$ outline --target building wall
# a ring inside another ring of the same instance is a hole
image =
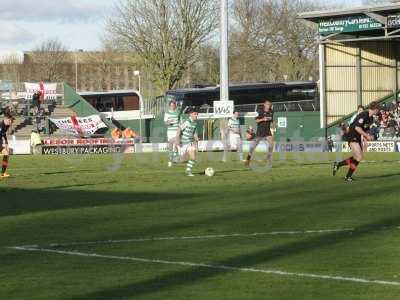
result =
[[[122,89],[138,89],[138,79],[132,73],[137,69],[132,65],[121,64],[101,66],[92,64],[78,64],[78,91],[96,91]],[[27,82],[32,82],[47,81],[42,72],[42,66],[34,63],[27,64],[0,64],[0,79],[7,80],[11,80],[16,83]],[[57,74],[58,76],[52,81],[65,82],[75,88],[75,64],[64,63],[58,66]]]
[[[338,120],[356,110],[358,104],[367,105],[373,101],[383,98],[392,94],[398,89],[400,82],[400,78],[399,50],[400,43],[393,41],[366,41],[362,42],[351,42],[344,44],[326,44],[326,86],[327,120],[328,124]]]
[[[275,141],[308,141],[317,140],[324,136],[324,132],[319,125],[319,112],[278,112],[274,114],[275,119],[282,117],[287,117],[287,128],[278,128],[274,138]],[[220,120],[211,119],[209,120],[197,120],[199,139],[212,140],[221,140],[220,127]],[[146,127],[149,126],[150,142],[166,142],[166,128],[163,120],[163,116],[159,115],[158,117],[149,121]],[[254,118],[245,117],[247,118],[241,118],[241,129],[243,134],[250,125],[256,130],[257,126]],[[136,121],[129,121],[127,122],[121,122],[125,126],[130,127],[137,131],[138,125]]]

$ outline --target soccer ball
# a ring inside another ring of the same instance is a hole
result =
[[[209,167],[207,169],[206,167],[205,174],[205,175],[210,177],[214,176],[215,172],[213,168]]]

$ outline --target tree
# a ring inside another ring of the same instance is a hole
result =
[[[95,52],[87,52],[85,59],[85,63],[92,66],[92,77],[93,75],[97,76],[95,80],[97,84],[96,88],[99,89],[106,90],[111,89],[112,82],[111,81],[111,68],[116,64],[120,63],[120,59],[121,54],[119,53],[109,45],[106,44],[101,51]]]
[[[218,45],[210,43],[200,47],[196,56],[197,58],[195,63],[188,70],[185,75],[186,75],[178,84],[179,87],[191,87],[194,85],[215,85],[219,84],[220,79],[219,66],[219,49]]]
[[[311,1],[303,0],[237,0],[233,7],[236,26],[232,32],[231,41],[231,51],[232,55],[231,64],[232,78],[236,81],[244,81],[267,80],[271,81],[282,80],[286,77],[291,80],[304,80],[317,74],[316,58],[319,50],[316,42],[317,30],[310,24],[297,19],[298,12],[317,9]]]
[[[57,39],[50,39],[43,42],[40,46],[33,50],[32,55],[32,61],[36,64],[37,68],[36,70],[39,74],[41,80],[49,81],[51,82],[62,81],[64,78],[62,67],[64,63],[68,62],[69,56],[67,48]]]
[[[10,80],[16,85],[20,84],[22,66],[21,62],[18,56],[14,54],[11,54],[7,56],[2,58],[2,71],[3,75],[6,79]]]
[[[197,51],[202,44],[211,36],[218,23],[217,19],[218,13],[215,0],[128,0],[117,5],[115,11],[115,15],[109,19],[107,29],[108,33],[115,42],[125,48],[132,50],[143,59],[147,69],[152,71],[155,83],[164,91],[171,89],[181,80],[187,70],[194,64]]]

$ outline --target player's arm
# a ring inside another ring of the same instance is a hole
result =
[[[260,112],[256,118],[255,117],[256,123],[259,123],[267,121],[265,117],[264,118]]]
[[[185,129],[186,125],[185,123],[182,123],[178,128],[176,132],[176,134],[175,141],[178,146],[180,143],[180,138],[183,130]]]
[[[174,123],[173,120],[171,120],[168,116],[168,114],[165,114],[164,119],[165,126],[166,125],[168,126],[173,124]]]
[[[276,122],[272,121],[270,127],[271,132],[274,137],[275,133],[277,130]]]
[[[267,121],[265,117],[257,117],[256,119],[256,123],[259,123]]]
[[[271,121],[270,128],[274,130],[276,130],[276,122],[274,120],[274,113],[271,113],[271,116],[269,117],[268,118],[269,121]]]
[[[180,144],[180,138],[182,130],[181,127],[178,127],[178,128],[176,132],[175,142],[177,146],[178,145]]]
[[[164,117],[164,121],[165,125],[169,125],[168,122],[168,116],[165,112]]]
[[[355,128],[356,132],[357,132],[364,138],[366,139],[364,140],[371,141],[373,140],[373,137],[363,130],[362,127],[356,126]]]
[[[194,134],[194,144],[197,150],[198,150],[199,136],[198,138],[197,130]]]

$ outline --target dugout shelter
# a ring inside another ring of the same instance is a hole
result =
[[[384,5],[364,6],[358,8],[308,12],[299,14],[299,18],[315,23],[318,27],[319,60],[320,78],[319,86],[320,90],[320,118],[321,128],[325,128],[328,135],[328,129],[334,127],[356,111],[358,105],[368,106],[372,101],[382,101],[391,102],[399,100],[400,68],[400,3],[393,3]]]

